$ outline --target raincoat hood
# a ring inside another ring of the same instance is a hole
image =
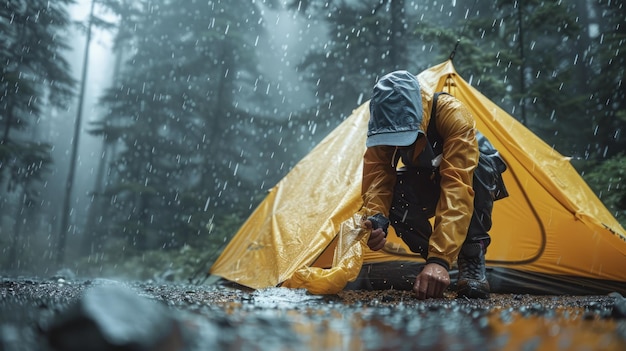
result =
[[[390,73],[382,77],[373,88],[372,97],[370,101],[370,116],[366,143],[367,147],[382,145],[393,146],[407,146],[413,144],[420,134],[426,134],[420,128],[423,118],[422,101],[419,83],[415,75],[403,70],[399,70]]]

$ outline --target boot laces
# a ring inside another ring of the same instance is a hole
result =
[[[458,261],[459,269],[459,280],[480,280],[485,279],[485,269],[484,262],[482,259],[483,255],[476,257],[466,257],[460,256]]]

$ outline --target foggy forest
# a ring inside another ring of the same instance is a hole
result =
[[[626,104],[624,84],[626,37],[624,1],[607,0],[538,1],[532,0],[461,1],[440,0],[13,0],[0,4],[0,128],[0,273],[50,276],[62,268],[80,276],[123,276],[144,279],[187,279],[205,273],[237,230],[273,186],[318,143],[358,107],[367,101],[377,78],[395,69],[405,69],[416,74],[453,56],[455,68],[462,77],[560,153],[570,158],[574,167],[621,224],[626,225],[626,137]]]

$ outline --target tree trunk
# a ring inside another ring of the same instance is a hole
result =
[[[71,198],[77,159],[78,147],[81,128],[82,113],[86,84],[86,80],[89,56],[89,48],[91,40],[91,31],[95,0],[92,0],[88,23],[87,35],[84,54],[81,81],[81,85],[79,97],[79,103],[77,109],[77,115],[74,126],[74,135],[72,141],[72,147],[69,171],[65,189],[64,199],[61,216],[61,222],[58,236],[56,262],[58,265],[62,264],[65,258],[65,254],[67,234],[69,230],[69,217],[71,209]]]
[[[520,99],[519,103],[521,112],[520,111],[521,121],[522,125],[527,125],[526,112],[526,80],[525,82],[526,64],[524,45],[525,45],[524,40],[523,11],[522,5],[519,2],[516,7],[517,7],[517,11],[518,27],[520,64],[519,73],[519,77]]]
[[[15,220],[13,228],[12,238],[11,243],[9,254],[7,258],[7,266],[15,269],[19,267],[16,265],[19,255],[19,248],[23,219],[24,208],[25,208],[24,204],[26,201],[26,197],[23,189],[20,203],[16,214],[14,218]]]
[[[404,40],[405,36],[405,30],[406,18],[404,9],[405,7],[405,0],[390,0],[391,29],[390,42],[390,58],[392,66],[394,70],[406,68],[406,48],[407,44]]]
[[[101,249],[103,242],[102,234],[103,234],[102,228],[95,230],[98,217],[103,217],[104,205],[103,207],[105,189],[106,185],[107,171],[110,161],[115,153],[112,143],[115,143],[115,140],[109,140],[104,134],[102,144],[102,151],[96,174],[96,181],[93,192],[93,200],[88,212],[85,227],[83,230],[82,249],[82,253],[91,254],[95,253],[95,249]],[[122,47],[116,54],[112,78],[114,82],[118,78],[122,62],[122,58],[124,54]],[[124,24],[122,20],[120,27]]]

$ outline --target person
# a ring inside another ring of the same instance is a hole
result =
[[[406,71],[395,71],[381,77],[374,87],[370,103],[370,113],[363,167],[362,190],[363,205],[368,215],[361,225],[371,232],[367,244],[371,250],[382,250],[385,244],[389,224],[413,252],[421,254],[427,260],[422,270],[417,274],[413,289],[418,299],[440,298],[451,283],[449,271],[456,260],[458,267],[457,297],[488,298],[490,290],[486,275],[485,254],[491,240],[489,233],[493,200],[488,189],[474,178],[480,155],[474,119],[466,106],[449,94],[438,94],[435,116],[431,116],[433,95],[420,88],[418,78]],[[434,226],[428,221],[434,216]],[[428,124],[436,116],[432,127]]]

